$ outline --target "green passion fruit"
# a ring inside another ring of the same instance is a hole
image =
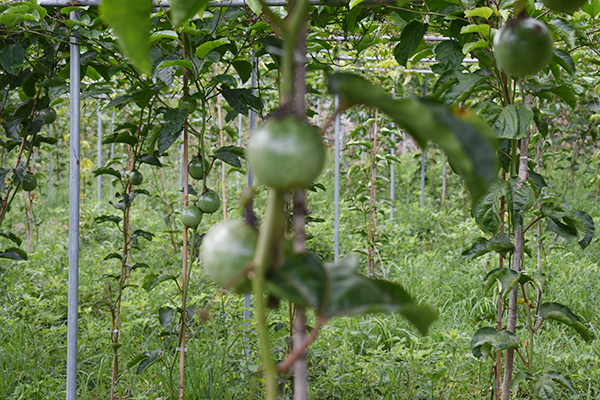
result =
[[[245,293],[250,291],[251,285],[246,273],[246,269],[254,256],[258,235],[256,231],[242,220],[231,220],[214,225],[203,238],[201,249],[201,256],[205,270],[209,278],[219,285],[231,288],[239,293]]]
[[[37,180],[33,174],[26,173],[23,177],[21,182],[21,186],[24,191],[30,192],[36,189],[38,184]]]
[[[494,54],[499,67],[505,72],[515,77],[521,78],[527,76],[535,74],[547,66],[553,55],[553,40],[551,32],[544,23],[535,19],[523,15],[503,25],[497,33],[494,39]]]
[[[207,213],[213,213],[217,211],[219,207],[220,203],[220,199],[217,193],[212,190],[208,189],[198,197],[198,206],[202,212]]]
[[[55,122],[57,117],[57,113],[56,112],[53,108],[49,107],[45,108],[44,108],[39,112],[39,116],[44,120],[45,124],[51,124]]]
[[[184,208],[181,213],[181,220],[184,226],[191,228],[196,228],[200,223],[202,219],[203,213],[197,206],[191,205]]]
[[[187,110],[188,114],[189,114],[193,113],[196,109],[197,107],[197,103],[195,99],[189,96],[185,96],[181,97],[178,104],[178,108],[181,110]]]
[[[202,160],[201,158],[195,157],[188,164],[188,173],[193,179],[200,180],[204,178],[206,173],[208,170],[209,166],[207,162]]]
[[[317,128],[306,123],[293,116],[287,116],[282,119],[273,118],[268,120],[251,135],[246,151],[247,160],[253,172],[259,181],[275,189],[284,191],[308,187],[319,174],[323,168],[326,153],[321,134]]]
[[[130,172],[129,179],[131,183],[131,184],[136,186],[142,184],[143,180],[143,176],[138,170],[134,170]]]
[[[562,12],[570,14],[574,13],[576,11],[584,5],[588,0],[542,0],[543,4],[548,8],[554,11],[558,12]]]

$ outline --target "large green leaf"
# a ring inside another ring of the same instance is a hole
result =
[[[409,58],[414,54],[427,31],[428,25],[413,19],[402,31],[400,41],[394,49],[394,56],[399,64],[405,67]]]
[[[489,327],[478,329],[471,341],[471,350],[473,355],[478,359],[484,361],[488,358],[493,349],[502,350],[519,347],[520,343],[518,337],[513,333],[506,331],[497,331],[496,329]]]
[[[171,8],[170,9],[172,21],[175,26],[179,26],[191,18],[198,13],[203,11],[207,4],[208,4],[208,0],[171,0],[170,3]]]
[[[495,268],[486,275],[483,280],[484,282],[484,289],[483,287],[484,294],[496,283],[498,283],[500,287],[500,293],[502,297],[513,289],[519,281],[520,276],[517,272],[511,269],[507,268]]]
[[[503,253],[505,253],[513,250],[514,246],[510,236],[505,234],[499,234],[488,240],[484,238],[477,239],[470,248],[463,251],[462,256],[472,259],[479,257],[492,251]]]
[[[577,332],[584,340],[589,342],[594,338],[594,334],[583,324],[578,316],[571,312],[571,311],[568,307],[558,303],[548,302],[540,305],[539,309],[540,317],[544,320],[554,320],[570,326],[577,331]]]
[[[595,226],[593,220],[588,214],[579,211],[573,212],[567,212],[560,204],[558,199],[554,197],[546,197],[541,200],[541,210],[544,216],[549,219],[548,229],[563,237],[571,239],[577,239],[582,248],[588,247],[595,233]]]
[[[11,247],[1,251],[0,252],[0,259],[2,258],[16,260],[26,260],[29,258],[28,257],[27,253],[23,250],[17,247]]]
[[[591,242],[595,234],[595,226],[593,218],[589,215],[586,212],[576,211],[572,213],[575,217],[579,218],[583,225],[585,229],[585,234],[583,238],[578,242],[582,249],[585,249]]]
[[[271,273],[268,279],[269,291],[278,296],[314,308],[320,316],[327,319],[338,316],[374,312],[397,312],[402,315],[418,329],[420,333],[426,334],[430,325],[437,317],[436,311],[426,305],[418,304],[401,285],[387,281],[369,278],[356,272],[356,259],[346,259],[336,265],[325,265],[313,254],[291,256],[277,271]]]
[[[395,123],[403,128],[423,147],[430,141],[434,142],[446,152],[450,164],[455,171],[462,175],[475,202],[479,199],[497,176],[496,152],[493,143],[493,132],[483,120],[468,111],[458,109],[456,115],[447,107],[437,102],[415,98],[395,99],[378,87],[359,76],[345,73],[337,73],[329,76],[329,88],[332,93],[339,95],[343,104],[348,107],[359,104],[374,106],[387,114]]]
[[[527,181],[523,182],[516,178],[510,178],[505,185],[506,209],[511,211],[512,225],[513,230],[515,230],[522,226],[523,218],[523,212],[527,210],[533,206],[535,198],[535,195],[533,191],[529,186]]]
[[[505,187],[505,182],[498,178],[490,187],[488,191],[478,202],[474,203],[473,210],[473,214],[478,225],[485,233],[493,235],[498,234],[501,224],[500,213],[501,203],[501,199],[504,195]]]
[[[509,139],[520,139],[527,136],[529,126],[533,120],[534,115],[533,112],[522,105],[509,105],[502,110],[495,121],[493,127],[496,132],[497,137]]]
[[[112,28],[119,41],[121,47],[124,53],[132,62],[140,72],[150,72],[150,38],[151,22],[150,17],[153,7],[153,0],[147,0],[123,1],[121,0],[103,0],[100,4],[99,9],[103,18]]]

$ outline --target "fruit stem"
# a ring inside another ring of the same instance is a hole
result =
[[[271,252],[275,243],[279,243],[284,234],[283,223],[283,213],[284,205],[282,193],[270,188],[265,214],[265,219],[259,233],[257,247],[253,262],[254,266],[254,273],[252,277],[252,287],[255,300],[255,313],[257,321],[257,331],[264,371],[265,381],[265,399],[270,400],[276,400],[278,395],[276,365],[271,350],[267,321],[267,309],[264,295],[266,287],[266,274],[272,261]]]

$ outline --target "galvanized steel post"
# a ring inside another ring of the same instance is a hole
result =
[[[102,117],[100,109],[100,105],[98,103],[97,112],[97,168],[102,168],[102,143],[103,139],[102,124]],[[99,214],[101,210],[102,192],[102,175],[97,175],[97,210]]]
[[[339,238],[340,211],[339,207],[340,195],[340,117],[338,113],[335,118],[334,139],[334,180],[335,178],[334,187],[334,205],[335,209],[334,216],[334,261],[336,264],[339,260],[340,247]],[[336,95],[334,103],[334,110],[337,110],[339,106],[339,97]]]
[[[66,400],[76,400],[77,394],[77,356],[78,298],[79,248],[79,222],[80,212],[79,208],[80,194],[80,43],[79,36],[76,30],[72,30],[70,39],[70,162],[69,185],[70,189],[69,200],[69,262],[68,285],[67,348]],[[72,20],[78,20],[78,11],[71,11],[70,16]]]

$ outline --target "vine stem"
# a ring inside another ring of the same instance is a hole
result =
[[[253,262],[254,266],[254,272],[252,278],[252,288],[255,299],[255,312],[257,323],[257,331],[261,357],[263,364],[265,380],[265,400],[276,400],[278,394],[276,365],[271,350],[267,321],[267,309],[264,294],[266,287],[266,273],[274,259],[272,253],[273,249],[272,245],[279,242],[284,233],[283,222],[283,211],[284,207],[283,194],[276,190],[270,188],[268,198],[264,221],[259,233],[257,247]]]

